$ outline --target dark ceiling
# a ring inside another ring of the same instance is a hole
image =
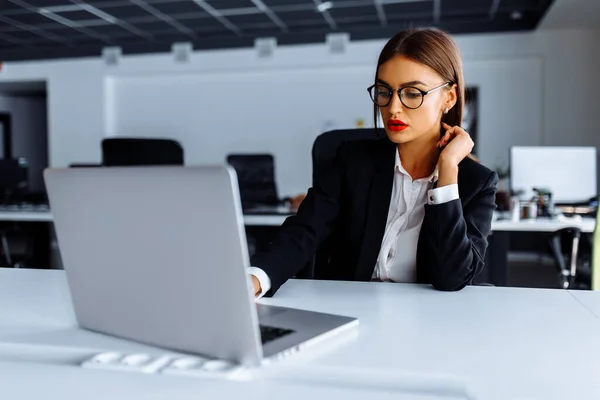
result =
[[[331,1],[315,0],[41,0],[0,0],[0,61],[99,56],[105,46],[120,46],[124,54],[159,52],[170,51],[174,42],[192,42],[195,49],[209,49],[253,46],[257,37],[276,37],[279,45],[324,42],[326,34],[332,32],[348,32],[352,40],[386,38],[407,27],[436,26],[452,33],[477,33],[534,30],[554,0],[338,0]]]

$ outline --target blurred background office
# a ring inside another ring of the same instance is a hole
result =
[[[490,269],[484,280],[500,285],[591,288],[593,235],[598,182],[596,149],[600,144],[600,46],[600,2],[593,0],[91,0],[5,0],[0,3],[0,126],[2,207],[0,211],[2,255],[0,265],[7,267],[61,268],[59,250],[53,237],[51,212],[46,204],[42,174],[44,167],[91,167],[128,164],[195,165],[229,162],[238,172],[252,251],[264,244],[283,219],[267,219],[294,214],[289,199],[295,204],[312,184],[315,139],[326,131],[372,128],[372,105],[366,90],[373,80],[377,56],[386,40],[401,29],[434,25],[454,34],[463,55],[469,102],[463,125],[475,137],[477,159],[500,174],[499,211],[488,258]],[[162,148],[146,139],[161,139]]]

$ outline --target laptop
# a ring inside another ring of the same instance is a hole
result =
[[[358,323],[357,318],[256,304],[247,269],[250,265],[238,186],[234,170],[230,166],[164,167],[128,167],[47,169],[44,174],[57,237],[78,324],[83,328],[155,346],[245,365],[258,365],[275,360],[309,345],[353,329]]]

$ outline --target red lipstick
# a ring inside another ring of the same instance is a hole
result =
[[[389,121],[388,119],[387,125],[388,129],[392,131],[398,131],[396,132],[402,131],[408,127],[408,125],[402,121],[394,119],[390,119]]]

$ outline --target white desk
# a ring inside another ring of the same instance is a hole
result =
[[[264,206],[258,206],[245,210],[244,215],[244,221],[246,226],[269,226],[276,227],[281,226],[288,217],[295,214],[295,211],[292,211],[289,206],[274,206],[266,205]]]
[[[593,233],[595,228],[595,219],[590,217],[585,217],[578,220],[571,220],[567,219],[555,220],[542,218],[531,220],[522,220],[514,222],[510,220],[494,220],[492,223],[492,231],[534,232],[552,232],[564,228],[573,227],[577,227],[586,233]]]
[[[51,211],[0,211],[0,221],[29,222],[53,222],[53,217]],[[246,226],[280,226],[288,216],[286,215],[244,215],[244,221]]]
[[[581,228],[583,232],[592,233],[595,227],[595,218],[584,217],[579,221],[570,221],[542,219],[530,220],[522,220],[515,222],[508,220],[494,220],[492,223],[492,231],[517,231],[540,232],[551,232],[562,228],[574,226]],[[54,220],[50,211],[6,211],[0,210],[0,221],[27,221],[50,222]],[[291,214],[285,214],[281,213],[269,214],[244,214],[244,220],[246,226],[280,226]]]
[[[53,217],[50,211],[0,211],[0,221],[30,222],[53,222]]]
[[[595,228],[595,219],[590,217],[585,217],[580,220],[552,220],[543,218],[532,220],[522,220],[515,222],[508,220],[494,220],[492,223],[492,231],[508,231],[531,232],[552,232],[563,228],[572,227],[579,227],[585,233],[593,233]],[[279,226],[291,215],[244,215],[245,225],[252,226]]]
[[[599,292],[595,291],[585,291],[573,290],[569,292],[585,307],[597,317],[600,319],[600,297]]]
[[[339,368],[355,367],[380,371],[384,373],[442,375],[466,382],[477,399],[572,399],[595,398],[600,391],[600,320],[567,291],[484,287],[469,287],[457,293],[438,292],[421,285],[304,281],[291,281],[282,287],[275,298],[260,300],[265,303],[357,316],[361,324],[356,337],[350,337],[333,346],[300,353],[282,363],[282,367]],[[355,382],[347,381],[347,389],[325,385],[310,385],[257,377],[249,382],[236,382],[165,376],[145,376],[135,373],[113,373],[80,369],[66,363],[59,366],[48,358],[39,362],[40,354],[49,349],[64,353],[85,351],[90,348],[104,349],[145,348],[131,343],[80,330],[75,327],[63,271],[0,270],[0,380],[0,397],[25,399],[49,393],[64,399],[86,398],[92,399],[121,397],[126,398],[226,398],[263,399],[276,395],[287,399],[326,398],[359,398],[367,393],[350,386]],[[368,393],[368,398],[403,398],[395,394],[381,391]]]
[[[267,226],[276,227],[281,226],[289,215],[244,215],[244,224],[247,226]]]

